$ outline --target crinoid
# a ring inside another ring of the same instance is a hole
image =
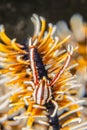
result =
[[[78,123],[82,122],[80,117],[81,115],[80,109],[81,110],[84,108],[78,104],[82,104],[83,100],[80,100],[71,94],[71,91],[78,92],[78,87],[80,87],[80,83],[79,85],[76,80],[76,76],[70,73],[70,69],[73,65],[69,65],[74,49],[72,45],[68,45],[67,49],[63,49],[62,47],[64,43],[68,40],[70,36],[68,36],[63,40],[60,42],[58,41],[58,37],[54,37],[55,26],[51,25],[53,24],[48,24],[48,29],[46,32],[46,22],[44,18],[42,17],[38,17],[35,13],[32,18],[31,18],[35,28],[34,31],[34,36],[28,38],[27,43],[24,43],[24,45],[17,43],[15,39],[11,40],[6,36],[5,31],[3,26],[1,26],[0,33],[0,38],[2,42],[0,45],[0,59],[2,63],[3,67],[0,71],[1,75],[6,77],[10,79],[4,81],[6,86],[10,89],[9,93],[8,93],[0,98],[1,105],[3,106],[3,109],[7,109],[5,107],[5,102],[8,101],[7,104],[9,105],[9,109],[5,117],[0,118],[0,123],[4,124],[9,124],[10,126],[19,125],[21,128],[29,130],[34,129],[34,125],[37,124],[43,125],[47,126],[47,129],[53,128],[53,130],[75,130],[79,127]],[[71,125],[76,122],[77,126],[75,128]],[[80,126],[80,127],[86,124],[85,122],[84,124],[80,124]]]
[[[78,46],[77,52],[75,53],[74,58],[74,64],[75,62],[79,64],[75,69],[76,69],[76,72],[78,76],[78,81],[83,84],[83,91],[82,89],[80,95],[84,95],[84,89],[86,85],[87,87],[87,24],[85,21],[84,23],[83,17],[79,14],[74,14],[70,19],[70,28],[69,28],[67,23],[63,20],[62,21],[58,21],[57,26],[56,24],[57,28],[56,35],[58,36],[60,40],[63,40],[67,35],[71,35],[71,37],[70,41],[66,42],[68,45],[68,42],[74,46]],[[84,72],[84,76],[83,74]],[[66,44],[65,45],[66,47]],[[87,96],[87,93],[86,94]]]

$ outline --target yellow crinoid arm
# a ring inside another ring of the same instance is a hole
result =
[[[5,52],[5,53],[10,53],[10,52],[13,52],[13,49],[14,51],[17,51],[21,53],[23,53],[26,54],[26,51],[23,50],[23,49],[20,49],[24,47],[22,45],[20,45],[18,43],[16,43],[16,39],[14,39],[12,40],[6,35],[5,30],[3,25],[0,26],[0,38],[2,42],[4,42],[4,44],[1,43],[0,45],[0,51]],[[4,45],[5,44],[5,45]]]
[[[42,17],[40,17],[42,25],[41,28],[41,30],[38,37],[38,41],[41,39],[43,35],[45,30],[46,22],[44,18]]]
[[[72,129],[68,126],[64,127],[59,130],[70,130]]]
[[[41,115],[42,111],[41,109],[36,108],[34,109],[33,110],[30,117],[28,119],[27,123],[29,127],[33,127],[32,126],[35,120],[35,117],[37,117]]]
[[[10,45],[11,43],[11,39],[5,34],[5,30],[3,25],[0,25],[0,38],[5,44]]]

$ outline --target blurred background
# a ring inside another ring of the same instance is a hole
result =
[[[18,0],[1,0],[0,3],[0,24],[4,24],[6,29],[6,33],[12,38],[14,38],[16,37],[18,42],[23,42],[23,40],[27,38],[27,36],[32,34],[33,32],[33,25],[30,19],[33,13],[35,13],[42,16],[46,18],[48,24],[50,21],[51,23],[56,24],[58,20],[62,20],[62,19],[67,21],[68,23],[70,18],[74,13],[79,13],[85,18],[83,19],[87,21],[87,0]]]

